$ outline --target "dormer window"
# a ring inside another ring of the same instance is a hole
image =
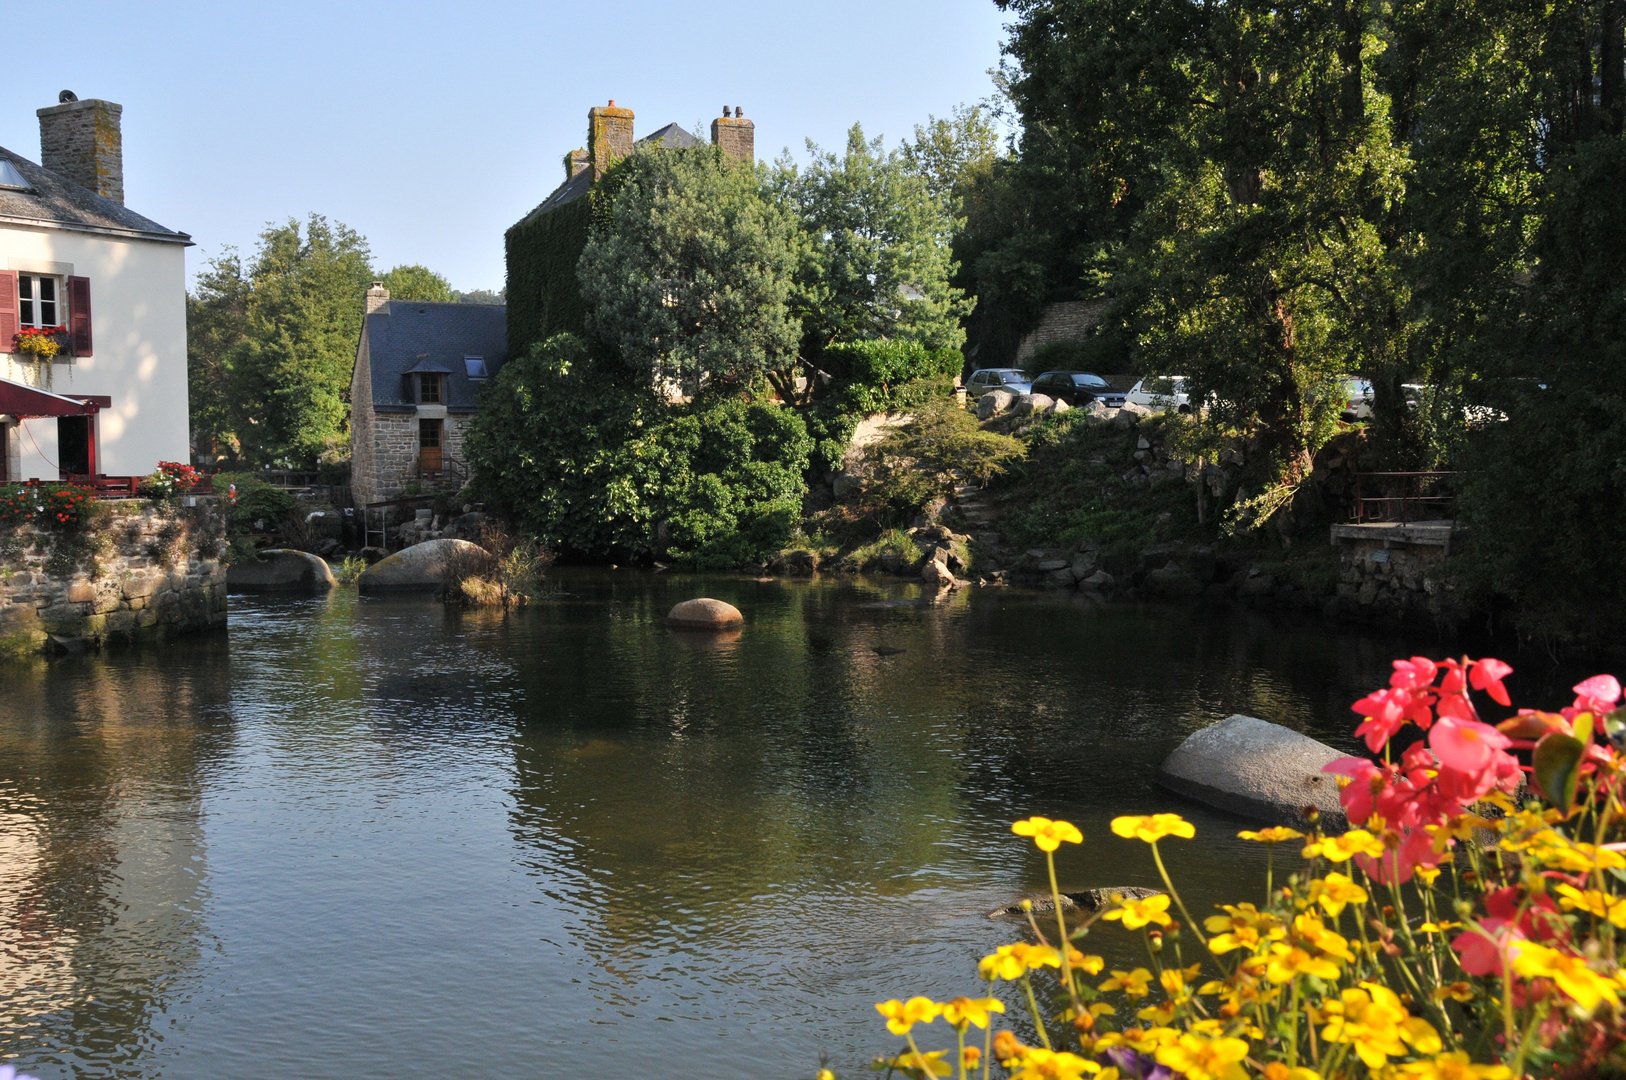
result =
[[[420,373],[419,378],[419,404],[444,404],[444,375],[440,373]]]

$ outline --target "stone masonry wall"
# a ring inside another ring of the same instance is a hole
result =
[[[352,479],[358,504],[401,496],[410,482],[418,479],[422,493],[452,488],[461,482],[460,477],[446,474],[436,480],[421,480],[418,475],[419,447],[418,443],[419,415],[411,413],[375,413],[369,421],[371,449],[366,480]],[[462,463],[464,439],[472,414],[449,414],[444,417],[442,432],[443,459],[448,462]],[[370,492],[364,499],[363,490]]]
[[[124,200],[122,161],[121,106],[107,101],[88,99],[37,109],[41,136],[41,165],[121,204]]]
[[[1341,541],[1339,583],[1337,587],[1337,607],[1341,614],[1392,621],[1418,616],[1451,617],[1456,607],[1456,585],[1450,578],[1445,547],[1429,545],[1398,545],[1385,548],[1381,542]]]
[[[1047,306],[1038,325],[1023,338],[1017,349],[1015,361],[1019,364],[1048,344],[1081,342],[1087,339],[1099,320],[1101,311],[1105,309],[1105,301],[1067,301],[1054,303]]]
[[[27,525],[0,526],[0,656],[33,654],[48,647],[51,639],[92,644],[163,637],[226,625],[225,511],[220,498],[197,496],[191,506],[131,500],[100,503],[89,515],[96,521],[75,534],[56,534]]]

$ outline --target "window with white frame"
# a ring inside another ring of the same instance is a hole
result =
[[[54,276],[21,273],[17,275],[18,289],[18,312],[20,325],[24,327],[41,328],[52,328],[66,324],[66,305],[63,300],[61,279]]]

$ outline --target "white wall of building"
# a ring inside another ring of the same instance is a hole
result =
[[[181,244],[0,224],[0,269],[86,277],[90,280],[93,355],[52,363],[49,377],[42,380],[33,358],[0,352],[0,377],[70,395],[106,395],[113,405],[98,417],[98,472],[109,475],[145,475],[154,471],[159,460],[189,461],[189,422],[185,310],[185,248]],[[13,479],[58,479],[55,418],[28,419],[9,435]],[[0,351],[13,348],[10,341],[0,343]]]

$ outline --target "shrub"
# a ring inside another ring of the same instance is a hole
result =
[[[883,387],[894,386],[911,380],[959,374],[964,364],[963,354],[956,348],[929,349],[915,341],[893,340],[870,340],[832,345],[823,350],[818,362],[824,371],[844,382]]]
[[[877,1009],[907,1046],[877,1064],[915,1077],[946,1076],[980,1062],[986,1078],[995,1059],[1011,1077],[1080,1079],[1183,1075],[1201,1080],[1306,1080],[1337,1077],[1483,1078],[1617,1075],[1626,1061],[1626,1015],[1622,1009],[1626,908],[1626,828],[1621,821],[1626,759],[1614,745],[1626,731],[1619,682],[1599,675],[1576,686],[1574,703],[1556,714],[1525,709],[1495,727],[1480,721],[1474,692],[1506,708],[1508,665],[1491,659],[1438,662],[1418,657],[1396,661],[1390,684],[1354,705],[1366,719],[1355,732],[1383,762],[1346,756],[1324,769],[1344,780],[1339,799],[1352,828],[1338,836],[1323,832],[1312,813],[1305,831],[1277,826],[1238,834],[1267,847],[1265,904],[1224,904],[1198,922],[1165,869],[1158,843],[1195,837],[1195,828],[1175,814],[1121,816],[1110,823],[1116,837],[1149,844],[1167,893],[1141,898],[1113,897],[1111,905],[1087,916],[1069,915],[1057,886],[1053,851],[1085,838],[1071,823],[1034,816],[1011,827],[1045,853],[1055,920],[1024,905],[1034,940],[1000,946],[978,964],[985,996],[940,1003],[924,997],[878,1003]],[[1150,964],[1097,981],[1105,961],[1073,944],[1113,922],[1144,940]],[[990,993],[1000,982],[1019,984],[1037,1046],[992,1025],[1007,1004]],[[924,1052],[914,1031],[942,1017],[953,1031],[955,1046]],[[1283,844],[1303,858],[1302,869],[1276,879],[1274,851]],[[1398,754],[1389,744],[1411,724],[1427,734]],[[1514,803],[1526,771],[1542,798]],[[981,1049],[965,1040],[972,1026],[982,1030]],[[1040,1008],[1044,992],[1058,1011]]]
[[[469,607],[494,606],[507,608],[525,605],[540,593],[543,572],[552,559],[551,553],[530,537],[515,537],[499,526],[483,525],[476,549],[461,548],[447,555],[440,596],[448,603]]]
[[[33,485],[11,484],[0,486],[0,524],[32,523],[40,527],[55,530],[70,530],[76,528],[94,504],[91,495],[84,489],[65,484],[45,484]]]
[[[297,504],[293,495],[274,486],[253,472],[219,473],[213,480],[215,494],[229,496],[231,503],[228,518],[228,528],[235,533],[263,532],[275,528],[293,514]],[[229,495],[233,487],[236,495]]]

